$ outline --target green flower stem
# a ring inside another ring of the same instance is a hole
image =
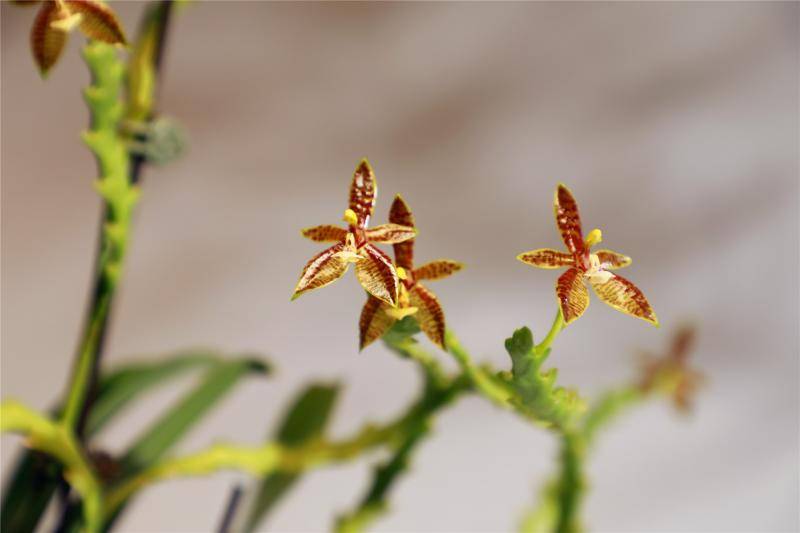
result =
[[[567,432],[562,435],[561,442],[560,465],[560,476],[556,491],[559,504],[559,510],[555,531],[562,533],[574,533],[581,530],[579,519],[581,505],[585,487],[584,460],[586,449],[586,443],[584,437],[580,434]]]
[[[562,312],[560,307],[559,307],[550,329],[544,340],[536,346],[536,351],[543,352],[548,349],[565,326]]]
[[[25,436],[27,446],[50,455],[62,463],[64,470],[64,477],[81,497],[86,530],[91,533],[99,531],[102,525],[102,496],[101,487],[93,472],[92,468],[84,456],[72,430],[63,424],[54,422],[19,403],[12,401],[7,401],[0,404],[0,431],[17,433]]]
[[[583,421],[583,435],[588,445],[591,444],[599,430],[615,419],[628,408],[637,405],[643,401],[646,396],[639,388],[634,385],[630,385],[616,389],[610,390],[598,399],[587,413]]]
[[[287,472],[298,473],[321,465],[351,460],[366,451],[401,439],[418,418],[418,406],[414,405],[407,413],[386,426],[367,425],[350,439],[337,442],[318,440],[299,447],[289,447],[274,443],[268,443],[262,446],[252,447],[223,444],[216,445],[208,449],[186,457],[167,459],[149,467],[112,490],[106,498],[104,512],[106,516],[111,516],[120,505],[136,492],[146,486],[162,480],[182,476],[206,475],[213,472],[226,469],[241,470],[260,477],[277,472]]]
[[[112,292],[103,291],[98,299],[94,300],[87,328],[82,341],[77,364],[72,380],[72,384],[69,390],[63,415],[63,421],[66,427],[77,429],[78,422],[83,404],[86,399],[102,335],[108,315],[108,310],[112,297]]]
[[[418,363],[424,374],[431,380],[440,385],[446,384],[449,380],[439,364],[435,357],[422,347],[412,337],[396,338],[392,338],[388,336],[384,338],[387,346],[401,356],[411,359]]]
[[[402,436],[393,448],[393,454],[387,462],[375,469],[371,485],[361,501],[353,511],[338,518],[334,529],[339,533],[356,533],[364,530],[376,519],[388,510],[388,494],[395,482],[407,471],[409,463],[417,446],[429,435],[433,421],[438,412],[458,398],[461,393],[471,388],[471,382],[462,374],[443,384],[439,384],[429,379],[422,398],[414,410],[416,415],[409,417]]]
[[[494,404],[505,409],[512,409],[512,401],[515,393],[508,387],[506,383],[498,378],[491,372],[474,364],[471,357],[453,332],[448,329],[445,334],[445,342],[447,351],[454,357],[464,373],[473,384],[478,392]]]
[[[585,477],[584,473],[586,456],[599,431],[604,428],[629,408],[638,405],[649,396],[634,385],[626,385],[606,392],[596,400],[573,428],[561,432],[561,450],[559,458],[560,471],[557,477],[546,484],[541,494],[538,506],[524,517],[520,530],[525,533],[534,533],[544,531],[574,532],[580,530],[579,518],[581,505],[585,492]]]
[[[93,41],[85,47],[83,54],[92,76],[92,81],[85,91],[85,99],[91,113],[91,127],[83,136],[84,141],[96,157],[100,176],[95,186],[104,201],[104,216],[97,261],[92,302],[80,344],[79,353],[68,391],[63,418],[65,426],[81,434],[81,418],[86,419],[84,409],[97,368],[104,335],[118,280],[125,257],[132,211],[138,197],[138,190],[129,182],[129,159],[126,144],[119,132],[119,124],[124,111],[121,95],[125,69],[113,46]]]

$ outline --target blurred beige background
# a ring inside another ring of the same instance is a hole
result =
[[[586,508],[587,524],[595,531],[797,531],[798,515],[798,3],[434,4],[197,3],[177,17],[167,56],[162,109],[183,123],[191,136],[190,152],[176,164],[147,170],[127,272],[110,338],[108,364],[198,345],[263,352],[280,368],[274,379],[248,381],[184,442],[182,453],[218,440],[259,443],[301,383],[322,377],[348,383],[332,430],[343,436],[368,419],[387,419],[412,396],[417,376],[412,368],[377,345],[358,355],[356,323],[364,295],[352,277],[290,304],[290,294],[302,266],[320,247],[299,237],[300,227],[337,221],[345,207],[350,174],[359,158],[367,155],[375,167],[381,191],[376,220],[384,220],[393,194],[401,191],[418,216],[420,260],[444,256],[463,260],[469,268],[434,287],[446,307],[449,323],[477,356],[504,367],[503,338],[527,323],[541,338],[554,313],[553,272],[534,271],[513,259],[521,250],[560,245],[549,206],[556,181],[568,182],[580,202],[585,226],[603,228],[607,246],[634,256],[627,275],[646,292],[665,326],[658,330],[616,313],[595,299],[587,315],[561,335],[552,362],[561,369],[560,381],[593,395],[631,375],[636,349],[660,350],[678,322],[695,318],[702,328],[695,361],[711,378],[694,415],[683,420],[662,402],[627,415],[601,439],[591,462],[592,490]],[[100,202],[91,187],[95,164],[77,135],[88,119],[79,91],[88,82],[76,38],[45,84],[38,77],[28,51],[28,32],[35,12],[2,3],[2,392],[44,409],[61,393],[68,374],[88,288]],[[476,399],[466,399],[444,414],[392,497],[392,514],[377,524],[377,531],[509,531],[554,466],[555,439]],[[236,474],[222,474],[206,479],[163,483],[146,491],[122,522],[122,531],[212,531]],[[309,474],[274,516],[269,528],[276,531],[321,531],[362,495],[373,459]],[[183,388],[160,392],[103,435],[101,443],[116,451]],[[116,3],[129,33],[134,32],[141,4]],[[20,441],[3,437],[2,461],[7,465]]]

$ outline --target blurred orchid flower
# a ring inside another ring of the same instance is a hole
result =
[[[630,281],[610,271],[628,266],[631,262],[631,258],[610,250],[601,250],[591,254],[590,247],[602,241],[602,232],[598,229],[592,230],[584,241],[577,203],[568,188],[560,183],[555,191],[554,204],[555,221],[569,253],[546,248],[529,251],[516,256],[520,261],[538,268],[550,269],[568,267],[567,271],[557,279],[556,292],[565,323],[569,324],[581,316],[589,305],[589,296],[585,281],[589,282],[600,299],[613,308],[624,313],[644,320],[658,326],[657,317],[641,290]]]
[[[639,385],[640,390],[646,393],[654,391],[665,393],[671,397],[676,408],[681,412],[689,412],[692,406],[692,401],[697,391],[703,384],[705,379],[702,373],[689,367],[688,360],[695,337],[695,329],[690,326],[684,326],[674,334],[669,350],[665,355],[658,357],[645,354],[642,364],[642,373]]]
[[[122,27],[115,14],[106,4],[99,0],[44,0],[34,22],[30,38],[33,55],[42,75],[46,75],[59,58],[67,41],[67,34],[77,27],[88,38],[112,44],[126,45],[127,41]],[[36,1],[17,1],[18,4],[32,4]]]
[[[424,280],[437,280],[447,277],[463,268],[463,264],[449,260],[439,260],[428,263],[418,268],[414,268],[413,256],[414,240],[410,239],[393,244],[397,272],[401,281],[397,306],[393,308],[373,296],[369,296],[363,308],[359,322],[361,350],[377,339],[382,337],[395,322],[409,315],[415,315],[422,331],[436,344],[444,349],[445,321],[443,310],[436,296],[419,281]],[[389,221],[402,227],[415,227],[413,215],[404,200],[398,194],[391,207]]]
[[[344,215],[348,228],[331,225],[322,225],[302,230],[302,235],[316,242],[337,242],[311,259],[304,268],[293,294],[292,300],[307,292],[330,284],[343,276],[351,263],[355,263],[357,278],[366,291],[381,301],[393,307],[397,305],[399,286],[398,274],[390,258],[371,243],[396,244],[413,238],[417,232],[414,228],[392,223],[368,228],[369,219],[372,214],[377,193],[377,188],[374,173],[367,160],[363,159],[356,168],[350,189],[349,206]]]

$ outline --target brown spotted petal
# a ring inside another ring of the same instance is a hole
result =
[[[584,284],[582,275],[576,268],[571,268],[558,278],[556,285],[556,292],[565,323],[569,324],[581,316],[585,311],[589,303],[589,297],[588,290]]]
[[[40,9],[34,21],[30,37],[32,53],[42,75],[46,75],[50,69],[57,61],[61,54],[67,39],[67,33],[63,30],[52,27],[52,23],[59,20],[59,9],[55,2],[46,0]]]
[[[370,295],[369,296],[363,307],[359,322],[359,349],[362,350],[367,346],[384,335],[393,324],[395,319],[386,314],[384,310],[385,304],[380,300]]]
[[[574,265],[574,257],[570,254],[551,249],[543,248],[522,253],[516,257],[517,259],[532,266],[545,269],[552,269]]]
[[[346,229],[333,225],[321,225],[302,230],[302,235],[310,240],[318,242],[339,242],[344,241],[348,232]]]
[[[367,229],[365,233],[368,241],[385,244],[397,244],[414,238],[416,234],[416,230],[412,227],[405,226],[393,223],[389,223]]]
[[[323,251],[309,261],[304,268],[293,295],[292,300],[297,298],[306,292],[323,287],[335,281],[343,276],[349,267],[349,263],[341,254],[346,252],[346,245],[343,243],[339,243]]]
[[[596,254],[603,269],[608,270],[623,268],[629,266],[632,262],[631,258],[622,254],[609,250],[599,250]]]
[[[581,253],[584,249],[581,224],[577,203],[568,188],[564,184],[559,184],[556,190],[554,198],[554,212],[556,223],[565,244],[571,254]]]
[[[82,16],[80,27],[81,31],[89,38],[105,42],[111,44],[126,44],[127,42],[122,26],[113,11],[103,2],[96,0],[66,0],[66,4],[72,13],[80,13]]]
[[[462,269],[464,264],[450,260],[435,260],[437,261],[430,262],[414,270],[414,277],[418,280],[436,280],[445,278]]]
[[[359,225],[364,227],[372,213],[374,206],[377,193],[377,187],[374,172],[369,163],[366,159],[362,159],[355,171],[351,185],[349,200],[349,208],[356,213]]]
[[[607,272],[607,280],[603,281],[604,277],[591,277],[590,281],[598,297],[604,302],[613,308],[624,313],[644,320],[658,326],[657,317],[641,290],[628,280],[620,276]]]
[[[370,244],[366,244],[358,252],[361,258],[356,264],[356,272],[359,282],[365,290],[377,298],[393,307],[397,305],[399,283],[396,270],[390,258],[382,251]]]
[[[422,284],[417,283],[410,292],[410,304],[418,309],[415,315],[422,331],[427,335],[432,342],[444,349],[445,327],[445,319],[443,311],[439,302],[436,296]]]
[[[415,223],[413,215],[409,207],[400,195],[396,195],[389,212],[389,222],[400,225],[415,228]],[[397,265],[409,271],[413,270],[413,250],[414,242],[412,238],[401,243],[394,244],[395,261]]]

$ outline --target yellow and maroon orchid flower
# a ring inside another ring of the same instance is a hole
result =
[[[395,322],[409,315],[415,315],[422,331],[437,345],[444,348],[445,328],[444,313],[436,296],[419,281],[424,280],[435,280],[445,278],[458,271],[464,266],[460,263],[449,260],[439,260],[414,268],[413,255],[414,240],[410,239],[393,244],[396,268],[401,281],[397,306],[392,307],[370,295],[363,307],[359,323],[360,335],[360,350],[384,335]],[[402,227],[415,227],[413,215],[404,200],[398,195],[391,206],[389,222]]]
[[[51,67],[57,62],[66,44],[68,33],[76,27],[89,38],[108,43],[125,45],[127,43],[124,31],[115,14],[106,4],[99,0],[44,0],[33,24],[30,39],[33,55],[42,75],[46,75]],[[18,4],[32,4],[36,1],[17,1]]]
[[[602,241],[602,232],[598,229],[592,230],[584,241],[577,203],[567,187],[560,183],[555,192],[554,209],[556,224],[567,248],[567,252],[544,248],[526,252],[516,256],[520,261],[538,268],[550,269],[568,267],[567,271],[558,278],[556,285],[556,293],[565,323],[569,324],[581,316],[589,305],[589,296],[585,281],[589,282],[600,299],[613,308],[624,313],[644,320],[658,326],[657,317],[641,290],[632,282],[610,271],[628,266],[631,262],[631,258],[610,250],[602,250],[592,253],[590,247]]]
[[[374,173],[367,160],[363,159],[355,169],[349,196],[349,208],[345,211],[344,219],[348,224],[348,228],[331,225],[322,225],[302,230],[302,235],[316,242],[337,242],[311,259],[304,268],[293,294],[292,300],[307,292],[330,284],[343,276],[351,263],[355,263],[357,278],[366,291],[381,301],[393,307],[397,305],[399,286],[398,274],[389,256],[372,243],[395,244],[414,238],[416,232],[415,228],[392,223],[368,228],[369,219],[372,214],[377,193],[377,188]]]

